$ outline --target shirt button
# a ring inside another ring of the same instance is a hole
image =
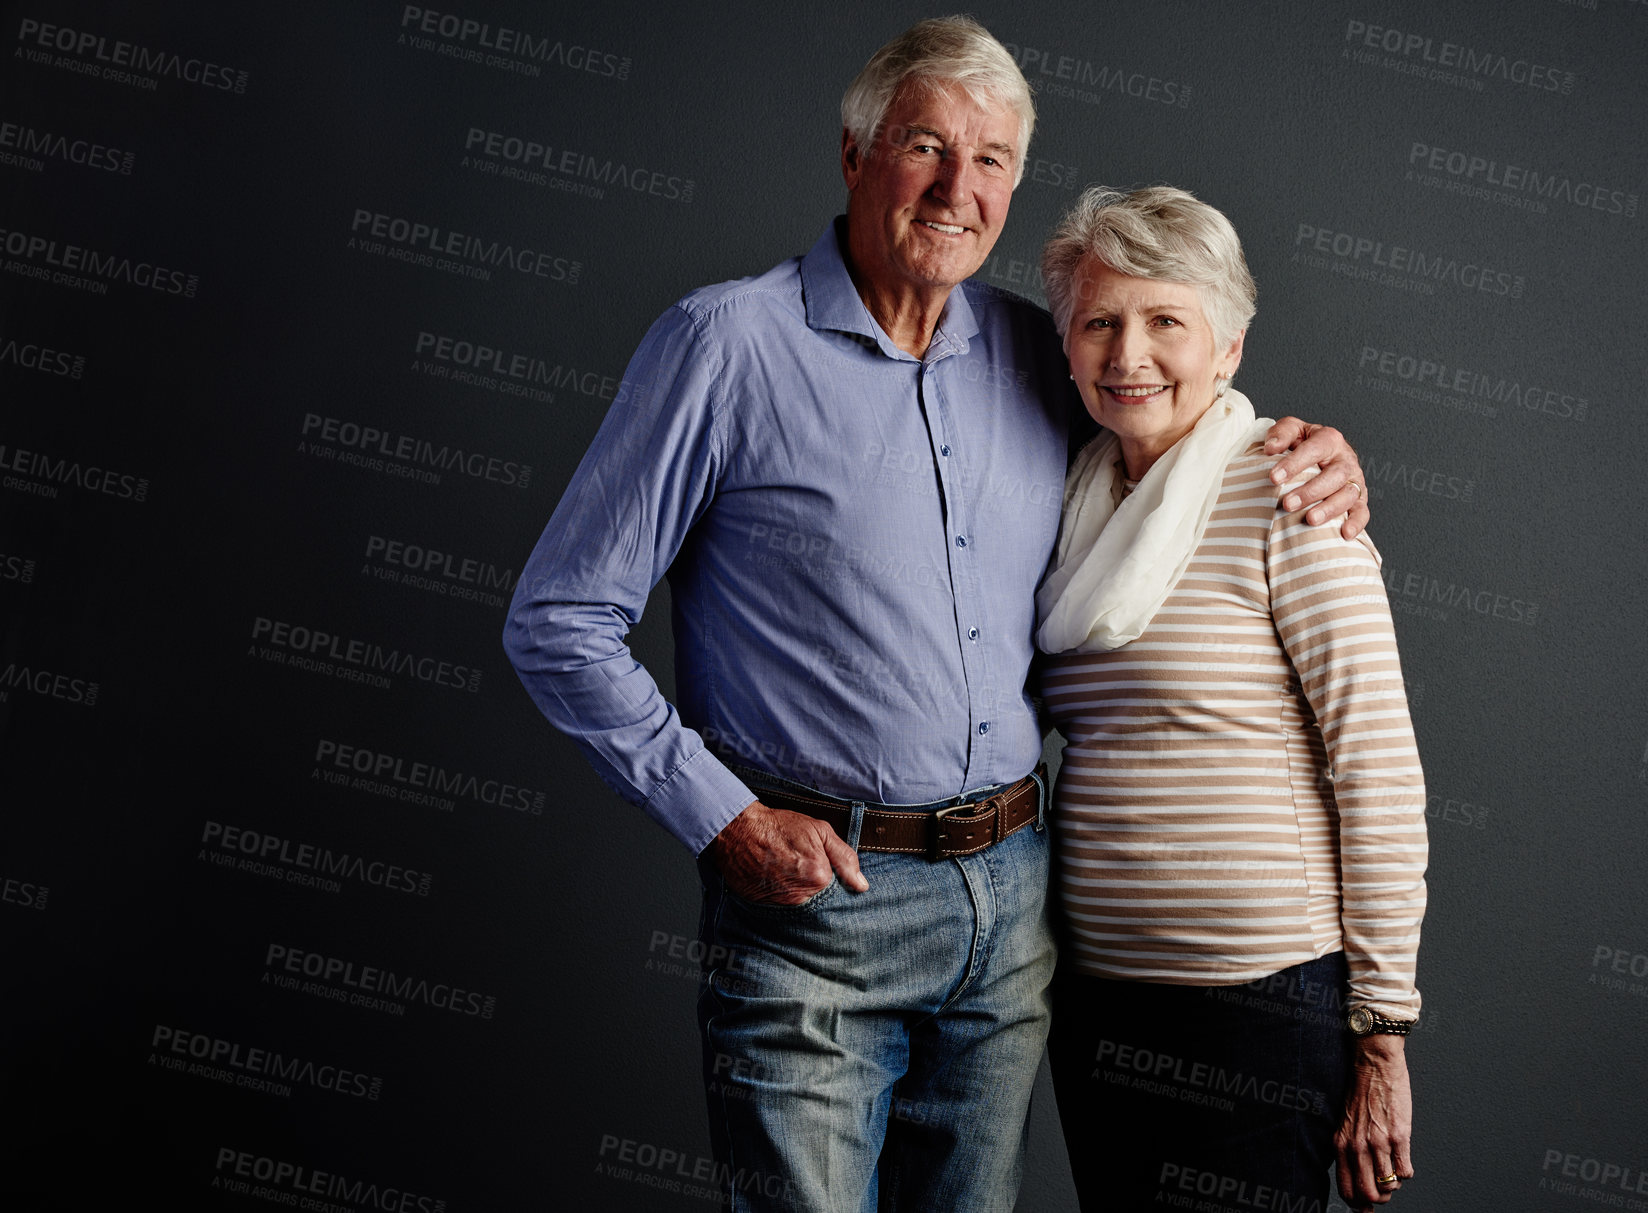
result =
[[[990,723],[986,721],[979,724],[978,729],[979,734],[983,735],[988,733],[990,729]]]
[[[946,444],[941,446],[940,450],[941,456],[948,457],[951,453],[950,445]]]
[[[965,536],[960,536],[958,535],[955,540],[957,548],[964,548],[968,545]]]
[[[968,633],[969,640],[977,640],[980,631],[975,627],[970,627]]]

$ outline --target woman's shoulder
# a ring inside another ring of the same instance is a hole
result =
[[[1255,442],[1231,458],[1226,467],[1221,487],[1219,508],[1226,509],[1244,502],[1251,511],[1267,516],[1273,510],[1280,489],[1271,483],[1269,477],[1277,457],[1264,452],[1262,442]]]

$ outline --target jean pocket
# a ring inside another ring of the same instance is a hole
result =
[[[815,911],[834,898],[840,886],[839,880],[833,872],[828,884],[801,903],[790,905],[772,902],[760,902],[748,900],[733,892],[723,884],[727,900],[741,909],[755,914],[781,916]]]

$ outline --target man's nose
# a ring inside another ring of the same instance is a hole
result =
[[[969,159],[961,156],[946,155],[941,158],[932,188],[934,196],[951,205],[967,201],[971,197],[974,169]]]

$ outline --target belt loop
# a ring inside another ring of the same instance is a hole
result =
[[[1034,829],[1039,833],[1043,833],[1045,829],[1045,817],[1048,798],[1046,786],[1039,767],[1031,772],[1031,778],[1035,781],[1037,788],[1037,817]]]
[[[858,849],[865,811],[865,802],[855,801],[851,803],[851,809],[848,832],[846,840],[847,845],[854,850]]]

